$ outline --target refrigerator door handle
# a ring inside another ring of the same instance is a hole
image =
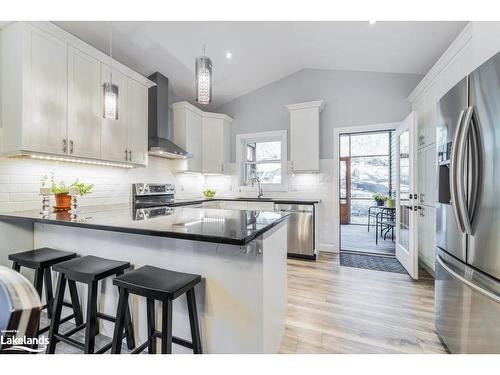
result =
[[[436,259],[440,266],[445,270],[451,275],[471,288],[480,293],[484,295],[498,303],[500,303],[500,296],[487,290],[472,282],[460,275],[456,272],[449,266],[445,262],[440,255],[436,255]]]
[[[468,200],[467,191],[464,186],[464,182],[465,178],[464,173],[466,160],[468,134],[471,128],[473,108],[472,105],[466,109],[458,137],[457,154],[455,155],[457,176],[455,176],[457,192],[457,204],[464,230],[466,234],[472,234],[472,228],[467,205]]]
[[[464,232],[464,227],[460,213],[459,206],[459,199],[457,177],[457,169],[458,163],[457,156],[459,148],[458,145],[460,137],[462,125],[464,117],[464,113],[463,109],[460,113],[457,123],[457,125],[453,139],[450,162],[449,184],[450,186],[451,204],[457,225],[461,232]]]
[[[468,212],[469,214],[471,226],[473,227],[474,220],[479,206],[481,195],[483,176],[483,149],[478,115],[476,107],[472,105],[471,110],[470,120],[471,124],[470,143],[469,141],[471,152],[471,168],[470,175],[471,187]]]

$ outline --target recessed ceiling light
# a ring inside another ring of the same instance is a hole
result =
[[[369,23],[370,24],[372,25],[376,23],[378,21],[372,20],[370,20]]]
[[[232,53],[228,51],[229,52],[226,52],[225,56],[227,59],[231,59],[232,57]]]

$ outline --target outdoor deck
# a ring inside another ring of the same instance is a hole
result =
[[[379,236],[378,246],[375,242],[375,226],[370,226],[370,232],[367,231],[367,225],[359,225],[349,224],[347,225],[341,225],[341,251],[352,251],[367,252],[385,255],[395,255],[395,242],[393,242],[389,233],[386,240]]]

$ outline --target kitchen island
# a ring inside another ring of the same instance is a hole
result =
[[[81,208],[77,215],[66,213],[44,215],[37,211],[26,211],[0,214],[0,231],[2,238],[0,249],[0,264],[9,265],[6,257],[9,253],[48,246],[57,249],[74,251],[81,255],[92,255],[131,262],[134,268],[147,264],[176,271],[201,274],[203,282],[195,288],[203,344],[205,353],[277,353],[283,334],[286,309],[286,288],[287,215],[274,212],[193,208],[187,207],[164,207],[164,211],[145,217],[128,205],[111,205],[107,206]],[[191,340],[185,296],[174,301],[173,335]],[[142,298],[133,295],[131,299],[133,319],[138,343],[146,340],[146,306]],[[99,311],[114,315],[118,298],[117,288],[113,286],[110,277],[100,287]],[[101,334],[112,336],[113,324],[100,321]],[[80,298],[85,302],[83,286],[79,285]],[[185,348],[174,345],[174,352],[185,352]],[[157,315],[157,327],[161,323]]]

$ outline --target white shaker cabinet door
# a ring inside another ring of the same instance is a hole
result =
[[[224,171],[224,121],[216,118],[204,117],[202,124],[202,138],[203,142],[202,151],[203,157],[202,163],[203,173],[211,173],[222,174]]]
[[[128,135],[130,156],[129,161],[138,164],[146,164],[147,152],[148,110],[148,89],[144,86],[129,78],[128,83],[128,104],[127,108],[128,112]]]
[[[118,86],[118,119],[116,120],[102,118],[101,135],[101,158],[104,160],[128,162],[128,145],[127,92],[127,84],[128,78],[120,72],[113,70],[112,79],[112,83]],[[109,82],[110,76],[110,67],[101,64],[101,98],[103,94],[102,84]],[[101,104],[101,118],[102,116],[103,104]]]
[[[23,136],[22,148],[26,150],[56,154],[64,154],[68,151],[65,145],[66,138],[67,90],[67,44],[36,28],[30,26],[25,29],[25,35],[23,39],[25,57],[24,61],[26,72],[24,84],[24,115],[22,136]]]
[[[187,152],[191,153],[193,157],[188,159],[187,162],[188,167],[186,168],[190,171],[197,172],[202,172],[202,116],[199,114],[189,110],[186,110],[185,114],[186,116],[186,125],[185,130],[186,144],[185,142]]]
[[[101,121],[102,117],[101,108],[101,62],[74,48],[68,47],[68,54],[68,154],[74,156],[99,159],[101,151]]]

